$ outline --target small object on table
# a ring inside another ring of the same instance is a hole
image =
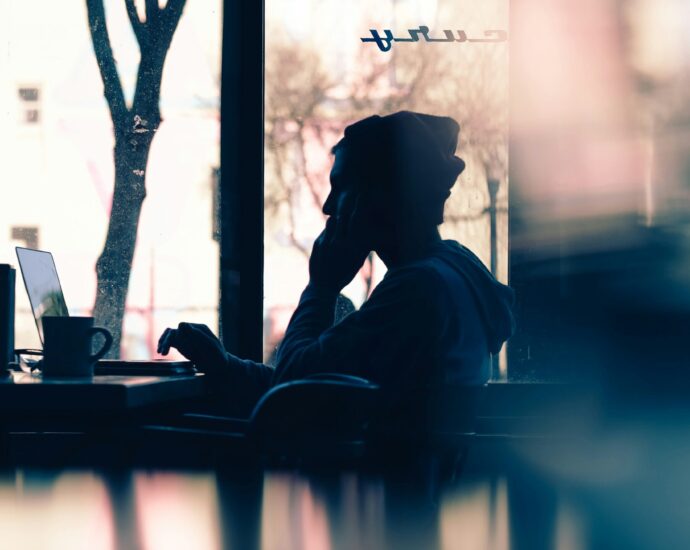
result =
[[[13,360],[14,343],[15,291],[15,269],[8,264],[0,264],[0,374],[6,371],[9,363]]]
[[[60,316],[42,316],[42,322],[44,337],[44,355],[42,371],[44,377],[93,377],[95,363],[105,355],[110,348],[113,340],[109,331],[101,327],[94,327],[94,317]],[[105,340],[100,350],[92,355],[92,339],[95,334],[102,334]]]
[[[28,373],[40,373],[42,369],[43,359],[43,350],[33,349],[15,349],[14,352],[16,358],[16,362],[9,364],[15,371],[22,371]]]

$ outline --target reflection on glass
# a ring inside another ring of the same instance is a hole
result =
[[[456,549],[490,548],[496,550],[505,550],[509,549],[507,508],[505,480],[499,479],[493,479],[467,483],[461,491],[452,492],[445,497],[442,511],[440,517],[440,530],[441,548]]]
[[[141,546],[148,549],[181,549],[200,548],[212,550],[223,548],[220,535],[218,501],[214,476],[207,474],[189,474],[182,476],[172,473],[159,473],[139,473],[134,476],[134,485],[136,514]]]
[[[98,475],[87,471],[14,470],[0,476],[0,548],[18,548],[106,550],[137,548],[150,550],[238,548],[242,550],[319,550],[331,548],[450,549],[480,549],[505,550],[512,548],[575,550],[610,546],[612,540],[654,548],[653,541],[680,541],[687,528],[682,515],[667,512],[684,509],[688,493],[682,492],[661,507],[656,522],[648,522],[650,504],[626,497],[630,488],[653,499],[669,496],[658,488],[659,478],[653,472],[640,486],[637,478],[613,491],[611,484],[581,484],[560,475],[518,466],[509,473],[478,474],[471,469],[437,495],[411,477],[333,471],[313,473],[247,471],[241,467],[231,472],[106,470]],[[247,483],[247,477],[256,474],[258,483]],[[681,473],[684,467],[679,461],[674,473]],[[252,530],[260,525],[260,538]]]
[[[4,476],[0,482],[0,530],[2,534],[0,545],[4,548],[32,548],[51,549],[68,548],[76,550],[115,550],[115,529],[112,521],[109,492],[99,477],[90,473],[74,472],[66,473],[43,471],[17,471],[9,479]]]
[[[300,477],[289,475],[268,475],[264,482],[261,539],[263,548],[274,549],[284,548],[325,549],[331,548],[331,536],[328,518],[324,504],[315,493],[308,482]]]

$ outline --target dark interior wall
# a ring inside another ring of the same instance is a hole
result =
[[[615,398],[652,400],[687,396],[690,330],[690,289],[687,214],[656,212],[651,222],[645,207],[645,186],[650,184],[642,143],[651,139],[639,125],[639,91],[627,57],[620,7],[615,3],[586,3],[576,8],[562,0],[545,3],[534,0],[511,1],[510,34],[511,131],[510,146],[510,282],[517,293],[517,332],[509,343],[509,378],[552,379],[582,379],[600,384]],[[652,186],[666,183],[652,180]]]

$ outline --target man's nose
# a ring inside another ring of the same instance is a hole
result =
[[[327,196],[326,200],[323,205],[322,211],[324,215],[329,215],[329,216],[334,214],[333,208],[334,204],[333,193],[329,193],[328,198]]]

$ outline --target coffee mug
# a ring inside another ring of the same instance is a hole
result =
[[[44,355],[42,371],[44,377],[58,376],[63,377],[85,377],[92,376],[95,362],[106,354],[112,344],[112,336],[107,329],[93,326],[94,322],[94,317],[52,316],[42,317],[42,322],[44,338]],[[92,337],[100,332],[105,338],[104,346],[96,353],[92,355]]]

